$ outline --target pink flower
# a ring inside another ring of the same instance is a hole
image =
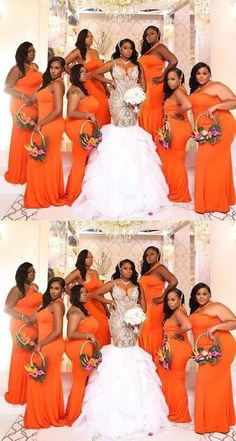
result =
[[[148,215],[151,216],[155,213],[152,212],[148,212]]]
[[[163,147],[167,149],[169,148],[169,146],[168,142],[164,141],[163,142]]]
[[[221,133],[217,130],[214,130],[211,132],[212,136],[217,136]]]

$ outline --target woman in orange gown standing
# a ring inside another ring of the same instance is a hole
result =
[[[81,412],[81,408],[86,384],[90,372],[81,367],[79,359],[82,347],[86,341],[90,340],[92,342],[86,344],[82,351],[88,355],[92,355],[95,345],[90,343],[97,343],[96,339],[96,335],[99,325],[96,319],[88,314],[85,303],[88,301],[88,294],[86,288],[82,285],[76,285],[72,287],[70,297],[71,305],[67,314],[68,324],[67,329],[66,354],[72,362],[72,387],[68,399],[65,418],[66,420],[66,425],[71,425],[77,419]]]
[[[189,304],[190,306],[190,319],[192,326],[194,341],[203,333],[206,334],[199,339],[198,346],[202,347],[207,350],[213,345],[212,340],[206,336],[215,336],[221,349],[221,357],[217,360],[215,366],[208,363],[199,365],[197,374],[195,390],[195,432],[202,434],[212,432],[218,432],[227,433],[231,426],[235,425],[235,413],[230,369],[236,353],[236,345],[235,340],[230,331],[236,328],[236,316],[224,305],[218,302],[211,301],[211,292],[209,287],[204,283],[197,283],[192,290]]]
[[[147,313],[146,311],[147,318],[143,324],[142,327],[139,339],[140,346],[146,351],[152,355],[153,359],[156,359],[156,351],[161,346],[163,331],[162,333],[163,313],[163,304],[165,293],[174,288],[178,282],[176,278],[164,265],[159,262],[160,258],[160,254],[159,249],[154,246],[150,246],[144,251],[141,272],[140,284],[144,290],[144,294],[147,306]],[[167,287],[164,286],[167,281]]]
[[[103,64],[103,63],[99,58],[97,51],[91,48],[93,41],[93,35],[88,29],[84,29],[79,32],[75,46],[77,47],[67,55],[65,59],[66,64],[68,68],[75,63],[82,64],[87,70],[89,74],[90,78],[86,80],[85,86],[89,93],[91,95],[96,98],[99,103],[99,107],[96,111],[95,115],[98,120],[101,127],[106,124],[110,124],[110,115],[108,103],[108,97],[109,93],[106,85],[103,84],[99,81],[91,77],[92,72]]]
[[[102,286],[103,282],[99,278],[97,271],[91,268],[93,264],[93,258],[92,253],[85,249],[80,252],[75,265],[76,269],[71,272],[65,279],[66,284],[70,289],[70,285],[75,284],[80,284],[84,286],[87,290],[89,295],[89,299],[86,303],[86,308],[89,314],[95,318],[99,322],[99,327],[96,333],[96,337],[99,343],[100,347],[105,345],[110,344],[110,334],[108,320],[107,316],[108,314],[107,310],[104,307],[99,301],[93,299],[93,294],[98,288]]]
[[[33,104],[35,101],[35,93],[42,83],[42,74],[38,70],[37,64],[33,63],[35,56],[35,50],[31,42],[23,42],[18,48],[15,55],[16,65],[12,67],[6,78],[5,87],[5,92],[11,95],[10,109],[12,114],[13,124],[10,144],[10,148],[8,164],[8,170],[5,174],[5,178],[9,183],[16,184],[24,184],[26,181],[26,174],[28,154],[23,146],[29,142],[31,134],[30,130],[19,127],[16,123],[15,116],[21,106],[26,105],[21,111],[31,117],[36,118],[38,113],[36,108]]]
[[[186,365],[192,354],[192,348],[187,336],[187,331],[191,329],[191,325],[184,307],[184,294],[178,289],[176,288],[169,291],[164,300],[163,313],[164,311],[164,325],[163,329],[164,333],[164,339],[166,339],[169,345],[171,354],[171,367],[167,370],[162,366],[158,369],[162,380],[162,389],[169,409],[169,413],[168,417],[170,421],[182,423],[186,423],[191,421],[191,419],[188,408],[188,399],[185,384],[185,373]]]
[[[5,303],[5,312],[11,316],[11,320],[10,329],[13,341],[13,345],[11,359],[8,386],[8,390],[5,394],[5,400],[12,404],[26,404],[27,375],[23,366],[30,361],[31,351],[18,347],[16,343],[16,334],[22,326],[22,332],[25,336],[33,339],[37,339],[38,335],[37,327],[34,326],[35,319],[33,315],[42,303],[42,294],[38,292],[37,286],[33,282],[35,278],[35,270],[32,264],[28,262],[25,262],[18,267],[15,275],[16,285],[10,290]]]
[[[64,120],[62,116],[63,101],[63,97],[65,89],[61,76],[64,70],[65,62],[62,57],[52,57],[48,63],[47,69],[43,75],[43,84],[37,95],[39,110],[39,119],[34,131],[42,133],[46,142],[46,154],[43,162],[30,157],[27,164],[27,183],[24,198],[24,206],[27,208],[46,208],[52,205],[57,206],[65,205],[64,185],[61,152],[61,145],[62,135],[64,131]],[[34,141],[42,141],[38,133],[34,133]]]
[[[212,126],[213,122],[210,117],[213,116],[219,120],[219,124],[221,128],[221,135],[214,144],[207,142],[203,144],[199,143],[196,159],[195,174],[195,211],[201,213],[212,212],[216,211],[225,213],[229,211],[231,205],[235,205],[235,192],[233,180],[233,176],[231,156],[231,147],[235,134],[235,119],[229,111],[236,108],[236,96],[227,86],[219,82],[211,81],[211,73],[210,68],[207,64],[200,62],[195,65],[192,69],[189,82],[191,95],[190,96],[195,124],[199,115],[204,114],[197,122],[198,127],[202,127],[207,130]]]
[[[163,113],[163,84],[165,71],[168,71],[170,67],[175,67],[178,61],[174,54],[170,52],[166,46],[159,41],[161,36],[159,29],[155,26],[151,25],[146,28],[144,32],[142,42],[140,63],[144,69],[147,85],[147,89],[146,91],[147,97],[142,106],[139,121],[142,128],[148,132],[155,138],[157,128],[162,125]],[[168,62],[167,66],[165,68],[165,62]]]
[[[189,202],[191,199],[188,187],[188,177],[185,162],[185,158],[186,144],[188,140],[192,135],[192,128],[187,115],[187,110],[191,109],[191,104],[184,86],[184,74],[179,68],[171,68],[165,76],[164,81],[164,114],[170,129],[171,138],[170,147],[166,147],[160,143],[158,135],[156,137],[157,147],[157,151],[160,157],[162,164],[162,169],[166,179],[169,189],[168,199],[175,202]]]
[[[88,92],[84,85],[85,82],[88,76],[86,68],[81,64],[77,64],[71,68],[70,77],[71,85],[67,93],[68,104],[67,109],[66,132],[72,143],[73,164],[68,179],[66,190],[66,204],[71,205],[81,192],[81,187],[87,159],[91,150],[87,150],[82,147],[80,140],[80,132],[91,135],[94,129],[94,124],[98,125],[97,119],[95,117],[95,113],[99,106],[98,102],[94,96],[88,94]]]
[[[64,426],[64,408],[62,384],[61,373],[61,364],[62,358],[65,348],[65,343],[62,337],[63,319],[65,310],[62,296],[66,282],[60,277],[54,277],[49,280],[47,289],[43,296],[43,304],[37,314],[37,319],[39,330],[39,338],[38,343],[35,348],[35,352],[33,361],[41,366],[42,360],[38,353],[42,354],[46,363],[46,377],[44,382],[36,381],[29,377],[27,391],[27,404],[24,417],[24,427],[29,429],[42,428],[47,428],[51,426]]]

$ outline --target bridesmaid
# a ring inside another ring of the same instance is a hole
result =
[[[69,175],[66,190],[66,204],[71,205],[81,192],[81,187],[85,169],[86,162],[90,151],[82,148],[80,141],[80,131],[83,124],[89,120],[97,124],[98,123],[95,117],[96,110],[98,109],[99,105],[98,101],[91,94],[90,96],[84,84],[87,81],[88,75],[86,68],[81,64],[77,64],[71,68],[70,75],[70,79],[71,85],[67,93],[68,104],[67,109],[66,132],[72,143],[73,164]],[[87,133],[91,135],[95,125],[87,123],[83,129],[83,133]]]
[[[35,270],[32,264],[28,262],[23,262],[18,268],[15,276],[16,284],[10,291],[6,299],[5,306],[5,312],[11,316],[10,329],[13,341],[11,360],[8,385],[8,390],[5,394],[5,400],[12,404],[25,404],[26,400],[27,376],[24,367],[24,365],[30,361],[31,353],[27,350],[18,347],[16,344],[15,336],[18,331],[23,325],[28,325],[21,330],[25,335],[35,339],[38,337],[38,332],[36,327],[32,326],[35,321],[33,315],[42,303],[42,296],[37,287],[33,282],[35,278]]]
[[[167,149],[158,143],[157,146],[157,150],[162,162],[162,169],[166,179],[169,189],[168,199],[174,202],[189,202],[191,199],[188,187],[188,177],[185,162],[185,154],[186,144],[188,140],[192,135],[192,128],[186,112],[192,108],[191,104],[184,86],[184,74],[179,68],[170,68],[164,79],[164,109],[165,117],[170,125],[171,141],[171,145],[169,149]],[[158,140],[158,135],[155,139]]]
[[[110,335],[108,322],[107,315],[109,315],[108,311],[104,309],[104,306],[98,301],[93,299],[93,294],[98,288],[102,286],[103,282],[99,278],[98,272],[91,268],[93,264],[93,258],[92,253],[85,249],[79,253],[75,266],[77,268],[71,272],[65,279],[66,284],[70,289],[70,285],[75,284],[80,284],[84,286],[87,290],[89,295],[89,299],[86,303],[86,308],[89,314],[95,318],[98,321],[99,325],[98,331],[96,333],[96,337],[101,347],[110,343]]]
[[[163,84],[165,72],[171,68],[176,66],[178,61],[174,54],[168,50],[168,49],[160,40],[161,35],[159,29],[155,26],[151,25],[146,28],[144,32],[142,42],[140,63],[143,67],[147,83],[147,98],[143,104],[140,115],[139,121],[142,128],[148,132],[155,138],[157,128],[161,126],[163,115]],[[165,69],[166,61],[168,63]]]
[[[153,359],[156,359],[156,351],[161,346],[162,338],[163,308],[163,303],[165,295],[171,289],[175,288],[178,282],[176,278],[164,265],[160,263],[160,250],[154,246],[150,246],[144,251],[142,264],[141,267],[141,273],[140,284],[144,290],[144,294],[147,306],[147,318],[143,324],[139,340],[140,346],[146,351],[152,355]],[[167,281],[167,287],[164,286]]]
[[[35,127],[35,131],[41,131],[46,140],[46,155],[43,162],[29,157],[27,168],[27,183],[24,198],[24,206],[27,208],[46,208],[52,205],[57,206],[65,205],[63,173],[61,155],[61,141],[64,130],[64,120],[62,116],[63,104],[63,97],[65,90],[64,82],[61,77],[64,70],[65,62],[62,57],[53,57],[49,60],[47,68],[43,76],[43,84],[37,94],[39,109],[39,119],[38,123]]]
[[[65,59],[66,65],[70,68],[72,64],[76,63],[84,65],[90,75],[94,70],[103,65],[102,61],[99,58],[97,51],[91,48],[93,41],[93,35],[88,29],[84,29],[79,32],[75,46],[77,47],[67,55]],[[101,127],[102,126],[110,123],[110,114],[108,104],[108,97],[109,93],[106,85],[100,83],[100,82],[90,76],[90,79],[87,79],[85,86],[89,93],[96,98],[99,103],[99,107],[97,110],[95,115],[99,122]]]
[[[86,288],[82,285],[76,285],[72,287],[70,297],[71,305],[68,311],[67,316],[68,322],[67,329],[66,354],[72,362],[72,387],[68,399],[66,410],[66,425],[71,426],[81,413],[81,409],[86,383],[90,372],[83,369],[80,365],[79,358],[82,345],[88,340],[92,342],[96,343],[96,334],[99,324],[95,318],[89,315],[87,310],[84,304],[88,301],[88,294]],[[82,352],[87,354],[91,356],[95,345],[88,344],[87,343]]]
[[[185,371],[187,362],[191,357],[193,351],[187,336],[187,331],[191,329],[191,324],[188,319],[186,311],[183,305],[184,303],[184,295],[179,289],[175,288],[170,290],[164,299],[164,304],[163,308],[164,316],[164,334],[170,346],[171,356],[171,368],[167,370],[160,366],[159,372],[162,380],[162,388],[169,410],[169,415],[168,417],[170,421],[181,423],[186,423],[191,421],[191,419],[188,408],[188,399],[185,384]]]
[[[24,145],[28,143],[31,135],[30,131],[20,127],[15,122],[15,115],[21,106],[25,104],[28,106],[24,110],[28,115],[34,118],[37,116],[36,107],[32,105],[35,100],[34,94],[42,83],[42,74],[38,70],[37,64],[33,63],[35,56],[35,50],[32,43],[28,42],[23,42],[17,49],[15,56],[16,64],[12,67],[7,76],[5,83],[5,92],[11,96],[10,110],[12,115],[13,123],[8,164],[8,170],[5,174],[5,179],[12,184],[24,184],[26,181],[26,169],[28,156],[26,151]]]
[[[233,401],[233,397],[230,368],[235,356],[236,348],[235,339],[229,331],[236,329],[236,316],[223,304],[211,300],[211,292],[209,287],[204,283],[199,283],[192,288],[189,304],[190,308],[190,320],[192,325],[194,340],[196,340],[201,333],[205,334],[199,341],[200,346],[206,348],[212,345],[211,340],[206,335],[217,337],[218,342],[221,349],[221,356],[213,367],[208,363],[199,366],[197,374],[195,392],[195,431],[198,433],[218,432],[227,433],[231,426],[235,425],[235,411]]]
[[[204,127],[207,131],[213,123],[209,116],[214,115],[219,121],[222,133],[221,137],[217,141],[214,145],[209,143],[199,144],[196,160],[195,183],[195,211],[201,213],[212,212],[216,211],[225,213],[229,211],[231,205],[235,205],[235,193],[230,149],[235,135],[235,119],[229,111],[236,108],[236,96],[227,86],[219,82],[211,81],[211,72],[210,68],[207,64],[200,62],[195,65],[192,69],[189,82],[191,95],[190,100],[192,104],[193,114],[195,122],[201,113],[206,113],[206,115],[201,117],[197,126]]]
[[[39,340],[34,352],[41,352],[46,361],[46,377],[44,382],[36,381],[30,378],[28,382],[27,395],[27,403],[24,418],[24,427],[30,429],[43,428],[47,428],[51,426],[62,426],[65,424],[64,419],[64,407],[61,374],[61,362],[65,347],[65,343],[62,337],[63,319],[65,310],[62,297],[65,285],[65,281],[60,277],[54,277],[49,280],[47,289],[43,296],[43,304],[37,314],[37,320],[39,328]],[[34,354],[34,361],[41,363],[41,359],[38,354]]]

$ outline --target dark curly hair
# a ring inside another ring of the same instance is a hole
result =
[[[76,284],[78,285],[73,286],[70,291],[70,300],[71,304],[77,307],[83,312],[85,316],[88,316],[89,314],[87,310],[84,306],[80,301],[81,292],[81,288],[84,288],[84,285],[80,284]]]
[[[184,84],[185,79],[183,71],[176,67],[172,67],[174,68],[170,68],[166,73],[164,77],[164,83],[163,87],[164,95],[164,101],[168,98],[173,94],[174,90],[171,89],[168,84],[168,74],[171,72],[175,72],[179,78],[180,80],[180,84]]]
[[[161,34],[159,28],[153,25],[149,25],[144,31],[141,44],[141,55],[144,55],[151,47],[150,42],[149,44],[146,38],[147,32],[150,29],[152,29],[156,31],[158,35],[158,41],[160,40]]]
[[[70,80],[71,84],[80,88],[83,93],[87,96],[89,95],[89,94],[83,83],[80,80],[80,76],[81,70],[84,66],[81,64],[77,64],[73,66],[70,71]]]
[[[16,51],[15,56],[16,64],[19,69],[24,77],[26,72],[25,71],[25,66],[24,64],[26,63],[28,54],[28,49],[34,45],[30,42],[26,41],[19,45],[19,46]]]
[[[59,277],[52,277],[48,282],[47,288],[44,294],[43,295],[43,302],[42,306],[39,310],[40,312],[43,308],[44,310],[51,302],[52,301],[50,293],[50,289],[52,284],[55,283],[59,283],[62,289],[62,291],[65,287],[65,281],[63,278]]]
[[[189,304],[190,310],[190,314],[191,314],[198,309],[199,305],[196,299],[196,296],[198,292],[201,288],[206,288],[210,295],[211,295],[211,292],[210,287],[206,284],[202,282],[197,283],[192,289],[190,296]]]
[[[86,276],[87,270],[85,265],[85,261],[88,255],[89,251],[87,249],[83,249],[78,255],[77,260],[75,264],[75,266],[80,272],[82,280],[86,281]]]
[[[76,43],[75,44],[76,48],[78,48],[80,52],[81,56],[81,57],[84,61],[86,59],[86,55],[87,49],[85,43],[85,39],[87,38],[89,30],[88,29],[84,29],[80,31],[77,37]]]
[[[17,286],[21,293],[25,295],[25,286],[24,286],[27,281],[29,267],[33,267],[33,264],[28,262],[23,262],[18,268],[15,275],[16,286]]]
[[[116,265],[115,272],[111,277],[112,280],[115,280],[120,278],[120,271],[121,267],[128,263],[130,264],[132,270],[132,274],[130,280],[131,283],[138,287],[139,291],[139,296],[140,294],[140,287],[138,281],[138,273],[136,270],[134,262],[129,259],[123,259]]]
[[[59,56],[55,56],[49,59],[46,71],[43,74],[43,83],[40,89],[38,90],[44,89],[50,83],[52,79],[50,73],[50,68],[52,63],[55,62],[59,62],[62,68],[64,69],[65,65],[65,59]]]
[[[115,52],[112,54],[111,58],[114,59],[120,58],[120,49],[125,43],[129,43],[131,46],[132,50],[132,54],[130,58],[130,61],[134,64],[138,66],[140,70],[138,59],[138,53],[135,47],[135,43],[130,39],[128,38],[124,38],[117,44],[115,48]]]
[[[197,72],[199,69],[204,67],[207,68],[211,76],[211,70],[209,66],[205,63],[204,62],[200,62],[196,64],[195,64],[192,69],[190,75],[189,81],[190,93],[193,93],[199,86],[199,84],[197,80],[196,81],[196,76]]]
[[[158,256],[158,261],[159,261],[161,256],[160,252],[158,248],[154,246],[148,246],[150,247],[146,248],[143,254],[143,256],[141,264],[141,275],[143,275],[151,269],[151,265],[147,262],[146,257],[147,251],[151,249],[152,250],[156,252]]]
[[[183,292],[177,288],[172,288],[174,289],[170,289],[165,295],[163,305],[164,321],[171,317],[174,312],[174,310],[171,310],[168,305],[168,294],[172,292],[176,293],[179,299],[181,299],[181,305],[184,304],[184,300],[185,301]]]

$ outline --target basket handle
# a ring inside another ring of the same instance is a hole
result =
[[[84,121],[81,126],[80,131],[80,135],[82,134],[84,126],[88,123],[92,123],[96,129],[98,127],[97,123],[95,121],[88,119]]]
[[[20,326],[19,331],[18,329],[17,333],[20,333],[23,328],[24,330],[24,326],[25,327],[33,326],[37,328],[39,327],[37,325],[32,323],[33,324],[25,324],[24,322],[24,324]]]
[[[33,363],[33,358],[35,353],[36,355],[36,353],[40,355],[43,365],[44,369],[46,365],[44,356],[43,355],[41,351],[37,352],[33,351],[31,355],[30,362],[31,366]]]
[[[217,343],[216,339],[214,335],[210,336],[209,334],[206,334],[206,332],[204,332],[200,334],[199,335],[196,340],[194,346],[194,350],[196,350],[197,352],[198,347],[198,343],[200,338],[204,336],[207,337],[212,340],[213,344],[216,344]]]
[[[33,138],[34,134],[38,133],[41,137],[44,148],[46,145],[45,138],[42,132],[41,131],[37,131],[33,130],[31,134],[30,140],[30,144],[34,143],[33,142]]]
[[[20,111],[25,107],[30,106],[36,106],[34,107],[38,108],[38,105],[34,103],[29,104],[25,103],[21,105],[17,111],[17,114],[21,112]]]
[[[200,113],[196,119],[194,126],[194,130],[197,130],[198,128],[198,123],[200,118],[204,116],[208,116],[215,124],[217,122],[215,116],[206,112],[201,112],[203,113]]]
[[[98,349],[98,344],[95,342],[91,340],[86,340],[82,345],[80,351],[80,355],[82,355],[84,347],[89,343],[92,343],[94,345],[95,349]]]

